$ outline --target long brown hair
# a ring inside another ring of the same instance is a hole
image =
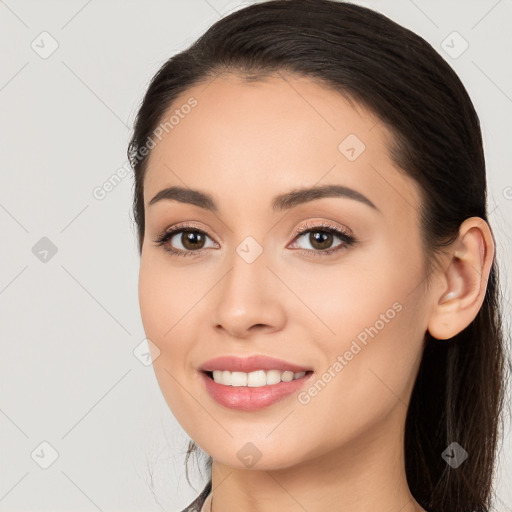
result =
[[[189,48],[171,57],[153,77],[138,112],[127,154],[136,175],[133,209],[141,252],[144,235],[143,187],[148,153],[143,151],[166,112],[178,96],[192,86],[228,71],[254,81],[284,70],[311,78],[365,106],[377,115],[394,136],[390,153],[397,167],[416,181],[422,193],[421,228],[427,268],[434,269],[439,251],[457,237],[460,224],[468,217],[477,216],[487,221],[486,172],[479,119],[466,90],[455,72],[424,39],[379,13],[357,5],[329,0],[274,0],[255,4],[234,12],[215,23]],[[506,381],[507,358],[505,352],[497,262],[494,258],[482,307],[473,322],[450,340],[436,340],[426,331],[424,353],[407,412],[405,435],[406,474],[411,493],[423,508],[440,512],[489,512],[492,501],[492,490]],[[454,441],[468,452],[469,458],[454,470],[440,455]],[[210,490],[212,458],[208,457],[205,466],[210,478],[205,491]],[[186,459],[187,475],[189,456],[199,447],[190,441]]]

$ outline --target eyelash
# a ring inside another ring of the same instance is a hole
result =
[[[311,225],[307,223],[293,233],[294,241],[300,236],[315,231],[326,232],[334,235],[341,239],[343,243],[331,249],[321,250],[295,249],[306,253],[310,256],[327,256],[345,249],[356,243],[356,239],[347,232],[339,228],[326,223]],[[184,223],[173,227],[171,230],[165,230],[154,240],[155,246],[162,246],[177,233],[188,231],[197,232],[204,235],[209,236],[206,232],[192,225]],[[184,251],[180,249],[176,249],[172,248],[164,248],[164,250],[174,256],[196,256],[203,250],[191,251]]]

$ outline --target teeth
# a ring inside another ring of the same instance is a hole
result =
[[[260,370],[248,373],[242,372],[231,372],[229,371],[213,370],[213,380],[217,383],[230,386],[239,387],[261,387],[261,386],[277,384],[281,382],[288,382],[303,377],[306,372],[299,372],[295,373],[291,371],[286,371],[282,372],[278,370],[270,370],[268,371]]]

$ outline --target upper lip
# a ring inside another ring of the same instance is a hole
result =
[[[268,370],[293,371],[294,373],[310,371],[313,368],[304,367],[284,360],[262,355],[255,355],[246,357],[231,356],[227,355],[214,358],[204,362],[199,368],[201,371],[227,370],[232,372],[238,371],[247,373],[258,370]]]

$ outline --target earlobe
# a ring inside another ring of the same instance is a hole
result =
[[[494,241],[488,224],[482,219],[478,217],[472,217],[465,220],[460,226],[458,239],[454,243],[452,248],[448,250],[448,261],[440,280],[442,289],[441,293],[433,296],[434,304],[428,323],[427,329],[434,338],[441,339],[448,339],[453,337],[464,329],[474,320],[482,305],[485,295],[489,274],[494,256]]]

